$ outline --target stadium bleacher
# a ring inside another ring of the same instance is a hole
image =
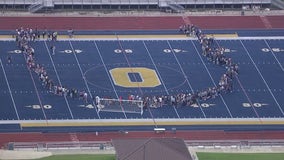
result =
[[[29,11],[33,13],[36,12],[51,11],[74,10],[153,10],[174,12],[178,13],[182,13],[186,9],[207,9],[205,8],[233,9],[235,8],[240,9],[247,6],[250,8],[253,8],[253,6],[258,6],[262,8],[269,8],[272,4],[272,0],[244,0],[240,1],[232,0],[197,0],[170,0],[172,1],[164,0],[16,0],[10,1],[4,0],[0,0],[0,9],[5,10],[20,10]],[[276,5],[279,6],[279,1]]]

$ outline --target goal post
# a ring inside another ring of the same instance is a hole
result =
[[[96,99],[96,107],[97,107],[99,112],[103,111],[106,112],[117,112],[134,113],[140,113],[142,116],[143,112],[143,101],[141,100],[131,100],[115,99],[101,98],[97,96]]]

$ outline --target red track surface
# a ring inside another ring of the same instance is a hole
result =
[[[131,29],[136,30],[145,30],[174,29],[178,29],[179,26],[184,23],[183,17],[175,16],[169,16],[167,17],[0,17],[0,22],[2,22],[0,26],[0,30],[13,30],[21,26],[33,28],[43,29],[45,28],[49,29],[64,30],[71,28],[78,30],[127,30]],[[190,16],[186,17],[191,23],[196,25],[203,29],[263,29],[267,28],[267,22],[273,28],[284,28],[284,16],[266,16],[262,17],[258,16]],[[264,18],[267,21],[263,21]]]
[[[77,30],[148,30],[171,29],[178,29],[180,25],[190,21],[191,23],[196,25],[203,29],[257,29],[280,28],[284,28],[284,16],[266,16],[262,17],[258,16],[209,16],[199,17],[201,16],[177,17],[172,16],[170,17],[0,17],[0,30],[13,30],[22,26],[25,27],[43,29],[65,30],[71,28]],[[259,139],[284,139],[284,131],[242,131],[244,132],[237,131],[233,132],[215,131],[179,131],[175,134],[169,132],[157,134],[152,131],[150,132],[130,132],[127,134],[122,134],[118,132],[99,133],[98,137],[95,133],[76,133],[76,138],[80,141],[108,141],[114,138],[130,138],[153,137],[179,137],[188,140],[232,140],[236,139],[240,140]],[[62,133],[2,133],[0,136],[0,146],[9,142],[40,142],[63,141],[72,141],[74,134]]]

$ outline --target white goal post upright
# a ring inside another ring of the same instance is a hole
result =
[[[101,98],[97,96],[96,97],[96,108],[97,106],[99,113],[100,111],[109,112],[117,112],[134,113],[140,113],[142,116],[143,112],[143,101],[141,100],[131,100],[115,99]]]

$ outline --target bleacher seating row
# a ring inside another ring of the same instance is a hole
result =
[[[164,8],[169,8],[174,5],[178,5],[178,9],[181,6],[185,8],[198,8],[217,7],[217,6],[233,8],[237,7],[241,8],[244,5],[254,5],[267,6],[272,4],[272,0],[0,0],[0,7],[10,9],[25,8],[25,9],[32,5],[41,4],[45,7],[64,8],[64,6],[121,6],[117,9],[123,8],[123,6],[149,6],[142,9],[157,8],[157,9]],[[96,9],[99,9],[103,7],[93,7]],[[137,7],[132,7],[135,8]]]
[[[135,9],[140,10],[155,10],[168,12],[183,13],[187,9],[192,9],[215,8],[238,8],[249,7],[257,6],[263,8],[269,8],[272,4],[272,0],[0,0],[0,8],[2,11],[9,10],[21,10],[28,11],[32,13],[39,12],[44,12],[60,10],[60,11],[65,10],[131,10]]]
[[[124,5],[132,5],[155,4],[157,5],[165,3],[178,4],[182,5],[191,4],[264,4],[271,3],[272,0],[170,0],[172,1],[166,0],[0,0],[0,4],[8,4],[12,5],[21,4],[26,4],[30,5],[39,2],[48,1],[54,4],[55,5],[66,5],[70,4],[77,5],[92,5],[97,4],[99,5],[104,4],[108,5],[112,4],[115,5],[119,4]]]
[[[21,10],[28,11],[32,13],[39,12],[44,12],[60,10],[60,11],[65,10],[134,10],[155,10],[168,12],[183,13],[187,9],[193,9],[216,8],[227,8],[229,9],[236,8],[240,9],[244,7],[252,8],[255,6],[263,8],[269,8],[273,6],[272,0],[0,0],[0,8],[2,11],[9,10]]]

